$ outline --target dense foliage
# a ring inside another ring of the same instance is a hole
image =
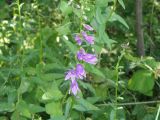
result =
[[[143,0],[143,25],[146,57],[137,57],[136,52],[135,16],[135,0],[0,0],[0,88],[0,120],[159,120],[160,106],[159,107],[160,92],[160,83],[159,79],[160,73],[160,54],[159,50],[160,36],[160,3],[156,0]],[[79,90],[77,95],[70,92],[70,80],[65,80],[66,71],[75,67],[78,62],[83,63],[87,76],[82,80],[78,80]],[[81,32],[84,28],[84,23],[92,26],[94,30],[88,34],[94,34],[94,43],[92,45],[85,43],[80,46],[75,42],[75,35]],[[98,59],[97,65],[93,65],[77,60],[76,54],[82,46],[88,53],[94,53]]]

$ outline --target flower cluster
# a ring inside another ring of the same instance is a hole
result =
[[[82,79],[86,78],[86,73],[83,65],[81,64],[77,64],[75,68],[67,71],[66,73],[65,80],[71,80],[70,90],[69,93],[73,93],[73,95],[77,96],[78,91],[80,91],[77,81],[79,79],[83,80]],[[90,25],[84,24],[83,23],[83,27],[84,27],[86,31],[81,31],[81,33],[77,34],[76,33],[75,40],[76,41],[78,45],[82,45],[84,39],[88,44],[92,45],[93,43],[94,45],[94,37],[93,35],[89,35],[88,36],[87,31],[94,31],[94,30]],[[87,54],[83,48],[79,48],[81,49],[77,52],[77,58],[79,61],[83,61],[90,64],[94,64],[94,66],[97,62],[98,61],[96,55],[88,53]]]

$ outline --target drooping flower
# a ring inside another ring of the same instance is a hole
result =
[[[96,55],[92,54],[90,54],[86,53],[84,49],[80,49],[77,53],[77,58],[78,60],[82,60],[88,63],[92,64],[96,64],[98,60],[97,59]]]
[[[79,64],[77,64],[75,69],[70,70],[66,73],[65,80],[69,80],[74,81],[72,80],[84,79],[82,78],[86,77],[86,73],[84,69],[83,65]]]
[[[83,26],[86,30],[91,31],[95,30],[89,25],[85,24],[83,24],[83,25]]]
[[[80,92],[79,86],[78,88],[78,84],[76,80],[72,80],[71,82],[69,94],[70,92],[74,93],[72,94],[76,96],[78,92],[79,90]]]
[[[84,49],[81,48],[77,53],[77,59],[79,60],[83,60],[84,55],[86,54]]]
[[[69,79],[73,81],[74,80],[76,80],[76,72],[73,68],[72,70],[70,70],[66,73],[65,80],[69,80]]]
[[[75,39],[78,45],[81,45],[82,43],[82,41],[80,35],[76,34],[75,37]]]
[[[89,54],[85,54],[84,58],[82,59],[86,62],[92,64],[96,64],[98,60],[96,56],[97,55]]]
[[[87,35],[87,33],[83,31],[82,34],[83,38],[90,44],[94,44],[94,38],[95,40],[94,36],[90,35]]]
[[[83,65],[79,64],[77,64],[76,68],[76,72],[77,76],[79,79],[84,79],[82,78],[86,77],[86,73],[84,69]]]

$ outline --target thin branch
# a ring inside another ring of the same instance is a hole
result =
[[[120,103],[116,105],[118,106],[126,106],[135,105],[148,104],[153,104],[160,103],[160,101],[146,101],[142,102],[134,102],[124,103]],[[96,106],[114,106],[114,103],[109,103],[107,104],[99,104]]]

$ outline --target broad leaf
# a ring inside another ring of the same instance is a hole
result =
[[[136,72],[129,81],[128,85],[129,89],[136,91],[137,91],[146,95],[151,96],[152,96],[153,92],[152,94],[152,90],[154,86],[154,78],[152,74],[153,73],[151,73],[148,71],[142,70],[140,70]]]
[[[73,106],[73,108],[79,111],[84,111],[82,112],[87,111],[94,111],[99,110],[99,108],[93,105],[87,101],[81,98],[80,98],[78,99],[77,100],[77,104]]]
[[[61,116],[63,114],[61,106],[61,103],[59,102],[53,102],[46,104],[45,109],[46,107],[46,111],[49,115],[54,116]]]

